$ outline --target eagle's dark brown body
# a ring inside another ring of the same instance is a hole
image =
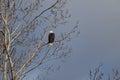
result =
[[[48,44],[51,45],[53,44],[55,37],[55,33],[54,35],[53,31],[50,31],[49,35],[48,36]]]

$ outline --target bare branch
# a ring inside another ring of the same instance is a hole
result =
[[[35,21],[37,19],[43,14],[47,11],[54,7],[59,1],[60,0],[57,0],[53,5],[44,10],[37,16],[27,25],[25,26],[24,27],[11,41],[12,42],[17,38],[18,38],[25,28]]]
[[[26,74],[40,66],[43,62],[47,56],[49,52],[49,50],[52,48],[49,48],[47,52],[45,54],[41,61],[39,62],[34,66],[30,69],[22,73],[22,75],[26,75]]]
[[[11,75],[12,75],[12,79],[14,79],[14,70],[13,70],[13,63],[11,57],[10,57],[10,53],[9,54],[10,46],[11,46],[11,38],[10,38],[10,32],[8,28],[8,20],[7,19],[8,19],[6,15],[6,18],[5,18],[2,16],[3,20],[5,24],[5,45],[7,46],[5,48],[6,48],[6,62],[5,62],[5,68],[6,68],[7,65],[7,60],[9,60],[10,63]],[[5,69],[5,72],[4,75],[8,75],[6,74],[6,69]],[[7,34],[9,34],[7,35]],[[8,38],[8,40],[7,39]],[[7,42],[7,41],[9,41]],[[7,44],[8,43],[8,44]],[[6,78],[6,77],[5,77]],[[5,79],[6,80],[6,79]]]
[[[23,65],[19,70],[19,71],[16,72],[16,75],[22,71],[34,58],[36,54],[43,45],[44,47],[43,42],[44,37],[45,39],[46,33],[48,31],[45,31],[41,39],[43,40],[40,40],[39,44],[37,46],[30,57]]]

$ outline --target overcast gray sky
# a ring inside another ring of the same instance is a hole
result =
[[[59,71],[49,74],[48,79],[51,80],[86,80],[87,76],[88,78],[88,73],[89,69],[92,69],[98,66],[98,64],[103,63],[103,70],[107,72],[109,72],[111,68],[120,67],[120,62],[119,64],[120,58],[120,0],[68,0],[67,6],[72,16],[70,20],[70,24],[72,24],[79,19],[80,25],[79,27],[81,32],[80,36],[75,39],[74,38],[71,42],[73,46],[73,52],[70,56],[70,58],[66,59],[66,62],[64,63]]]

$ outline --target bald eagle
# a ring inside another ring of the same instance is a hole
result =
[[[49,31],[48,40],[48,44],[52,46],[54,42],[55,36],[54,32],[53,31]]]

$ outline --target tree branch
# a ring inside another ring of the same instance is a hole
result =
[[[41,65],[47,56],[51,48],[49,48],[47,52],[46,52],[44,57],[42,59],[38,64],[34,66],[30,69],[24,72],[23,72],[21,76],[26,74],[31,71],[35,69],[40,65]]]
[[[44,10],[31,21],[28,25],[24,26],[24,27],[14,38],[10,41],[12,42],[21,35],[21,34],[27,26],[28,26],[41,16],[43,14],[47,11],[54,7],[59,1],[60,0],[57,0],[53,5]]]
[[[10,50],[11,43],[10,32],[8,28],[8,19],[7,21],[8,17],[7,14],[5,19],[2,15],[3,20],[5,24],[5,32],[4,30],[5,38],[5,42],[6,56],[5,67],[5,69],[7,65],[7,61],[8,59],[10,63],[11,75],[13,80],[14,80],[14,75],[13,64],[12,60],[10,56],[9,50]],[[5,71],[4,76],[6,74],[7,76],[6,72],[6,68]],[[8,35],[7,36],[7,34],[8,34]]]
[[[40,41],[39,42],[39,43],[33,52],[31,56],[23,65],[16,73],[17,76],[30,62],[34,59],[34,58],[36,54],[39,50],[41,47],[45,46],[43,43],[43,39],[45,38],[46,34],[47,31],[45,31]]]

